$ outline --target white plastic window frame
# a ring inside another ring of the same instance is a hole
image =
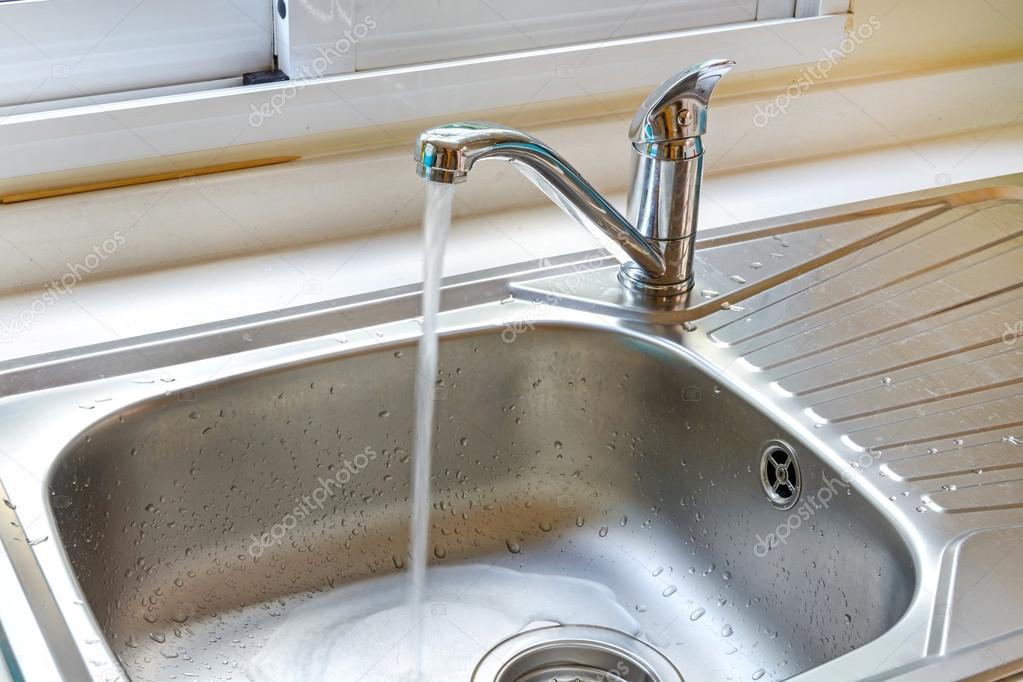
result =
[[[93,96],[131,97],[131,93],[169,87],[195,89],[208,82],[234,78],[240,84],[242,73],[272,68],[274,26],[268,0],[12,0],[0,4],[0,107],[19,112],[50,109],[87,102]]]
[[[508,52],[551,49],[587,41],[598,42],[688,30],[708,30],[750,21],[771,21],[806,18],[844,13],[849,10],[850,0],[719,0],[718,4],[697,0],[669,0],[628,4],[616,9],[613,2],[604,7],[581,8],[577,16],[564,9],[547,24],[532,19],[528,25],[511,7],[492,0],[473,0],[468,6],[478,9],[467,18],[460,17],[458,4],[444,11],[419,0],[270,0],[274,6],[275,51],[280,69],[292,79],[298,80],[456,59],[485,58]],[[601,9],[615,14],[606,33],[591,29],[589,16]],[[393,26],[401,20],[419,20],[425,28],[398,33]],[[472,25],[489,19],[490,26]],[[420,18],[416,14],[420,6],[425,14]],[[483,39],[473,33],[486,32]],[[540,36],[538,26],[545,29]]]
[[[21,113],[0,111],[0,183],[38,174],[146,159],[176,155],[449,116],[506,107],[514,108],[568,98],[584,98],[599,104],[601,95],[651,86],[688,65],[708,58],[727,57],[737,61],[736,71],[755,71],[816,62],[826,50],[838,48],[846,36],[848,0],[815,0],[813,16],[801,19],[761,17],[751,22],[398,67],[352,72],[258,85],[160,93],[151,97],[92,99],[84,106]],[[760,0],[759,11],[767,16],[791,5],[792,17],[805,0]]]

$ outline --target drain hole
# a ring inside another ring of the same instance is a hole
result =
[[[548,682],[562,680],[576,682],[684,682],[683,677],[669,660],[647,644],[624,633],[606,628],[584,625],[561,625],[522,632],[504,641],[493,649],[481,660],[472,678],[473,682]]]
[[[794,505],[799,495],[801,488],[801,480],[798,462],[792,449],[788,444],[781,441],[772,441],[766,445],[761,458],[761,480],[764,490],[773,506],[780,509],[788,509]]]

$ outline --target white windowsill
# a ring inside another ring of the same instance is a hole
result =
[[[34,319],[32,329],[0,347],[4,359],[103,342],[357,294],[420,281],[421,250],[419,229],[409,228],[352,237],[343,240],[95,281],[86,281]],[[1023,124],[944,137],[907,145],[902,144],[793,163],[708,175],[701,205],[701,231],[720,226],[930,188],[948,181],[957,183],[1023,171]],[[444,272],[448,276],[595,248],[597,241],[550,204],[456,220],[449,238]],[[0,299],[0,320],[7,320],[30,307],[40,292],[26,291]],[[935,176],[935,167],[955,166],[955,177]],[[625,198],[618,193],[610,198],[620,206]]]

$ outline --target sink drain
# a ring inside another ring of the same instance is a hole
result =
[[[620,631],[589,625],[561,625],[531,630],[518,634],[500,643],[484,656],[474,672],[471,682],[684,682],[683,678],[671,662],[649,645]]]
[[[801,477],[798,462],[791,446],[782,441],[775,440],[767,443],[762,453],[760,466],[761,480],[765,492],[772,505],[778,509],[785,510],[795,505],[801,490]]]

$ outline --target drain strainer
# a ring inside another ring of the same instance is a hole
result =
[[[671,662],[648,644],[617,630],[587,625],[560,625],[525,631],[505,640],[492,649],[480,662],[473,674],[472,682],[683,682],[683,678]]]
[[[801,477],[798,462],[791,446],[782,441],[775,440],[767,443],[762,453],[760,466],[761,480],[765,493],[773,506],[782,510],[788,509],[795,505],[801,490]]]

